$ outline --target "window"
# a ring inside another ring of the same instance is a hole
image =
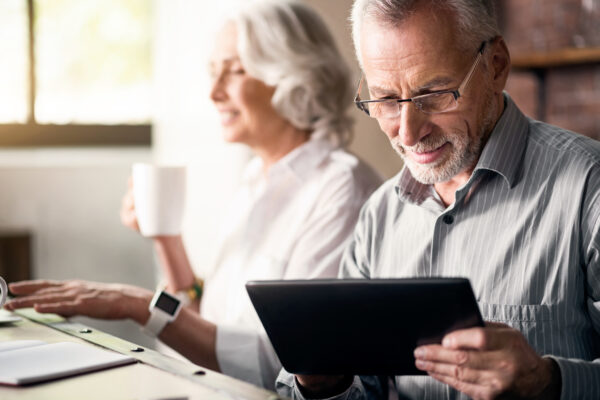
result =
[[[0,3],[0,52],[3,56],[0,62],[0,146],[145,145],[150,145],[152,57],[151,47],[152,2],[146,0],[3,0]]]

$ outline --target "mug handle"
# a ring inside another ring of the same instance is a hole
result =
[[[2,307],[5,303],[7,299],[8,292],[8,288],[6,283],[4,279],[1,276],[0,278],[0,307]]]

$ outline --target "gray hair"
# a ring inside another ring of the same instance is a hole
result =
[[[293,0],[266,0],[252,3],[233,18],[238,30],[238,50],[241,62],[248,74],[276,88],[271,102],[275,109],[297,128],[310,131],[313,137],[326,136],[344,147],[351,139],[353,121],[347,114],[347,109],[351,102],[353,91],[350,70],[340,54],[333,38],[323,21],[316,12],[303,3]]]
[[[453,12],[456,16],[458,30],[461,40],[459,44],[460,48],[465,50],[484,41],[500,35],[493,0],[354,0],[351,17],[352,25],[352,32],[357,58],[362,68],[362,63],[360,51],[360,39],[362,23],[366,17],[390,26],[394,26],[409,16],[422,4],[429,4],[433,7]]]

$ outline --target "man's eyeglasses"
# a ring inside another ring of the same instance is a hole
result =
[[[487,41],[484,41],[479,48],[477,56],[471,68],[457,89],[453,90],[443,90],[421,95],[406,99],[394,99],[360,100],[360,93],[364,80],[364,74],[361,78],[354,101],[357,107],[368,115],[374,118],[394,118],[400,115],[402,103],[411,102],[422,112],[428,114],[433,114],[447,112],[455,109],[458,105],[458,100],[468,84],[476,68],[479,64],[483,54]]]

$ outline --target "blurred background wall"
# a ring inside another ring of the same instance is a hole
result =
[[[141,161],[189,165],[189,189],[184,226],[184,238],[193,265],[199,275],[210,265],[214,256],[214,234],[226,209],[224,205],[232,193],[241,170],[251,154],[242,146],[223,144],[216,114],[209,100],[208,57],[221,16],[244,0],[223,0],[216,2],[189,0],[144,0],[138,4],[151,4],[151,52],[152,90],[149,96],[152,106],[152,146],[145,145],[0,148],[0,234],[19,235],[26,231],[31,237],[31,276],[37,278],[67,279],[74,278],[133,283],[152,289],[156,282],[156,271],[151,244],[145,239],[121,226],[118,212],[132,163]],[[544,116],[551,122],[593,136],[600,134],[600,63],[598,33],[599,0],[504,0],[498,2],[502,23],[513,58],[519,65],[509,83],[508,90],[520,106],[532,117]],[[355,137],[350,149],[370,163],[385,177],[392,177],[402,166],[375,122],[351,108],[356,122]],[[360,75],[354,56],[347,19],[352,0],[305,0],[322,14],[332,29],[345,59],[353,65],[356,82]],[[83,321],[143,344],[150,344],[132,323]],[[14,43],[12,37],[0,36],[0,43],[9,39]],[[538,54],[541,59],[526,57]],[[22,0],[2,0],[15,3]]]
[[[600,0],[503,0],[498,2],[500,24],[512,55],[513,69],[507,85],[507,90],[519,106],[530,116],[600,140]]]

